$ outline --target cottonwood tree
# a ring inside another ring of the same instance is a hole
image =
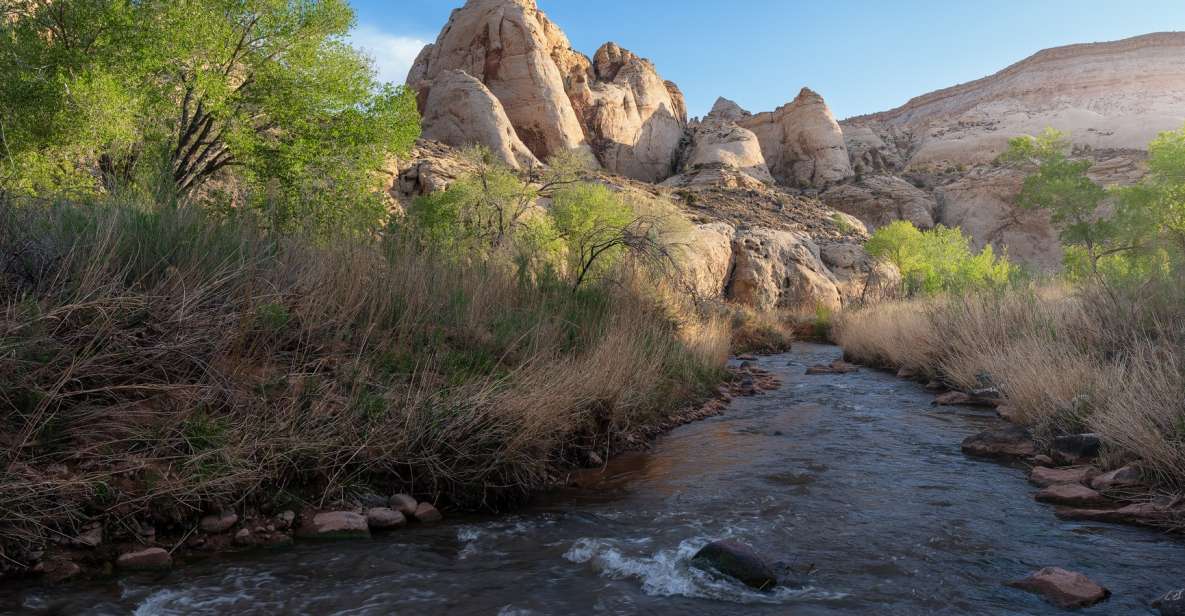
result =
[[[28,193],[117,191],[129,187],[147,187],[185,200],[228,168],[283,218],[300,203],[315,199],[375,209],[376,173],[391,153],[410,147],[419,131],[413,95],[405,90],[376,83],[369,59],[348,45],[344,38],[353,22],[353,12],[344,0],[58,0],[24,3],[9,9],[0,44],[0,171],[7,188]]]

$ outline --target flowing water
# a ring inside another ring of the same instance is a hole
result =
[[[0,591],[0,610],[32,614],[396,614],[517,615],[540,614],[1058,614],[1038,597],[1002,585],[1046,565],[1082,571],[1115,593],[1109,601],[1083,612],[1090,614],[1148,614],[1150,599],[1185,582],[1185,543],[1151,531],[1119,526],[1057,521],[1049,507],[1037,504],[1021,469],[965,458],[958,449],[962,438],[996,422],[987,412],[962,408],[934,408],[919,386],[869,369],[846,375],[804,376],[804,367],[838,358],[836,347],[802,344],[789,354],[761,358],[759,365],[778,374],[785,384],[778,391],[736,400],[724,415],[679,428],[660,440],[651,452],[620,457],[584,486],[547,495],[516,515],[496,518],[453,518],[442,526],[408,529],[368,541],[299,545],[287,549],[227,556],[187,565],[165,575],[126,576],[101,584]],[[810,572],[805,587],[761,593],[712,578],[688,566],[688,558],[707,541],[727,536],[750,544],[769,557]]]

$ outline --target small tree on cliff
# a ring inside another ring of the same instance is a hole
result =
[[[133,188],[151,190],[157,197],[190,197],[212,178],[233,168],[258,205],[266,205],[278,225],[304,217],[323,224],[337,224],[346,212],[366,218],[381,215],[377,174],[389,155],[410,146],[419,133],[414,97],[405,89],[377,85],[369,60],[344,42],[354,16],[345,0],[209,0],[186,2],[163,0],[59,0],[27,3],[9,11],[0,46],[0,173],[7,189],[28,194],[113,192]],[[299,211],[313,202],[337,204],[336,210]]]

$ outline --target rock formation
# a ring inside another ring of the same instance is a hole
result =
[[[682,95],[673,83],[661,79],[652,63],[610,42],[598,49],[591,63],[578,54],[567,53],[567,93],[598,159],[607,170],[630,178],[651,182],[660,182],[673,174],[686,123],[685,106]]]
[[[934,196],[893,175],[876,175],[863,177],[853,183],[836,186],[822,194],[823,201],[838,210],[855,216],[873,230],[896,220],[907,220],[923,230],[934,227],[937,204]]]
[[[516,169],[538,165],[539,161],[519,138],[500,102],[480,81],[461,70],[447,70],[437,76],[427,93],[422,120],[424,138],[456,145],[485,145],[495,155]]]
[[[435,43],[422,50],[409,73],[408,84],[417,90],[422,111],[427,111],[426,105],[438,78],[447,71],[461,70],[482,82],[501,103],[520,140],[539,158],[544,159],[562,151],[588,149],[583,129],[565,92],[563,75],[552,58],[552,49],[569,47],[566,37],[537,9],[534,0],[469,0],[463,7],[454,11]],[[489,119],[474,119],[487,124]]]
[[[731,187],[740,187],[754,183],[763,184],[773,184],[774,180],[766,164],[759,140],[753,132],[738,125],[735,120],[743,117],[735,111],[740,109],[728,100],[720,99],[712,111],[703,121],[694,123],[690,127],[687,145],[678,164],[681,174],[669,179],[664,183],[673,186],[685,186],[695,184],[707,184]]]
[[[794,101],[771,112],[741,117],[737,122],[757,135],[769,170],[779,183],[795,187],[823,187],[853,175],[842,131],[822,97],[808,88],[803,88]]]
[[[1105,185],[1135,183],[1143,174],[1144,150],[1157,133],[1185,126],[1185,33],[1158,33],[1112,42],[1075,45],[1042,51],[991,76],[915,98],[902,107],[889,111],[845,120],[842,125],[851,160],[856,173],[908,175],[932,195],[938,206],[933,217],[936,223],[964,228],[980,246],[990,243],[1013,258],[1045,272],[1060,268],[1061,244],[1047,217],[1015,208],[1024,173],[992,164],[1011,138],[1052,127],[1066,132],[1074,144],[1076,156],[1093,161],[1092,178]],[[918,196],[912,192],[871,194],[854,187],[843,187],[823,196],[830,205],[856,214],[873,226],[881,223],[869,217],[874,211],[916,221],[909,212],[917,212]]]
[[[733,270],[726,293],[729,298],[760,309],[786,308],[812,310],[819,306],[836,309],[842,305],[836,278],[823,263],[818,246],[806,234],[774,229],[754,228],[738,231],[733,240]]]

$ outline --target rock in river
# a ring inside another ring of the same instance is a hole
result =
[[[1088,466],[1065,468],[1052,468],[1039,466],[1032,469],[1029,478],[1030,482],[1042,487],[1068,483],[1075,484],[1084,484],[1091,480],[1098,472],[1095,468]]]
[[[1074,483],[1061,483],[1046,487],[1038,492],[1035,496],[1036,501],[1060,505],[1079,507],[1095,507],[1104,508],[1115,505],[1115,502],[1092,489],[1083,485]]]
[[[306,519],[296,533],[303,538],[328,539],[341,539],[364,538],[369,537],[369,530],[366,517],[358,513],[349,511],[335,511],[318,513]]]
[[[117,566],[122,569],[129,570],[157,570],[168,569],[172,564],[172,558],[168,551],[158,547],[153,547],[138,551],[121,554],[117,560]]]
[[[777,583],[776,574],[761,556],[748,546],[732,540],[720,540],[708,544],[698,551],[691,560],[692,564],[702,569],[714,571],[736,579],[753,588],[760,590],[772,589]]]
[[[1041,595],[1048,601],[1064,609],[1087,607],[1102,601],[1110,596],[1110,591],[1100,586],[1082,574],[1055,567],[1047,567],[1022,580],[1010,582],[1010,586]]]
[[[1151,606],[1157,609],[1162,616],[1185,616],[1185,588],[1171,591],[1154,600]]]
[[[1037,452],[1030,432],[1024,427],[1013,425],[1001,428],[987,430],[967,438],[962,442],[962,450],[965,454],[974,456],[1000,459],[1023,458],[1031,456]]]

